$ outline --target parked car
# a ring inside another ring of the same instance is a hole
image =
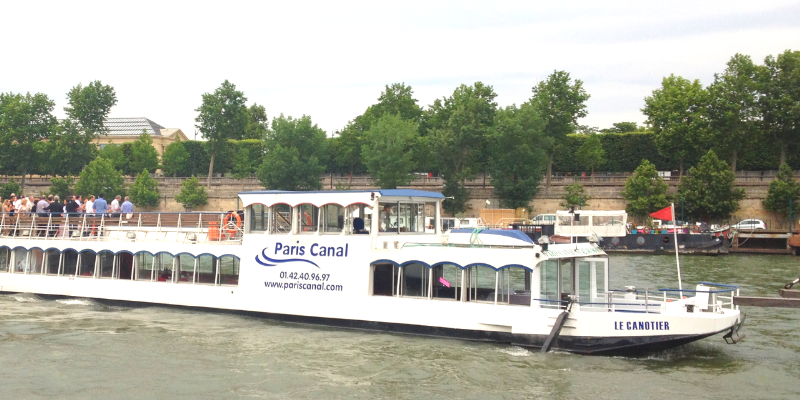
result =
[[[731,228],[736,229],[742,231],[754,230],[759,229],[767,229],[766,224],[762,220],[752,219],[747,219],[741,221],[738,223],[731,226]]]

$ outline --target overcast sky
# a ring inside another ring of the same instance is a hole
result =
[[[227,78],[252,102],[264,105],[270,119],[280,113],[297,117],[305,114],[330,134],[374,104],[385,85],[401,81],[411,86],[420,105],[427,106],[436,98],[449,96],[458,85],[480,81],[493,86],[500,106],[525,102],[531,95],[531,88],[557,69],[569,72],[573,78],[582,80],[589,94],[588,115],[580,124],[605,128],[618,121],[645,121],[641,113],[644,98],[660,85],[661,79],[671,73],[708,84],[736,52],[750,55],[759,65],[767,55],[776,55],[787,49],[800,50],[800,1],[700,1],[562,2],[558,5],[543,5],[533,1],[511,2],[411,2],[319,2],[159,1],[155,2],[7,1],[0,6],[0,23],[3,32],[0,54],[0,92],[43,92],[56,102],[56,116],[62,117],[68,89],[97,79],[116,88],[118,103],[110,117],[146,117],[166,127],[182,129],[191,139],[202,92],[212,92]]]

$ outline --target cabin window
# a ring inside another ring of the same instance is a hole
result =
[[[529,271],[520,267],[510,267],[498,270],[498,291],[497,302],[505,304],[530,306],[531,302],[531,276]]]
[[[268,208],[262,204],[254,204],[247,207],[249,211],[249,218],[248,233],[253,232],[263,232],[267,231],[269,218]]]
[[[289,234],[292,230],[292,207],[287,204],[277,204],[270,207],[270,233],[279,234]]]
[[[43,251],[39,249],[31,249],[29,255],[30,259],[27,273],[36,274],[41,274],[44,263],[44,257],[45,255]]]
[[[28,251],[22,248],[18,248],[13,250],[14,261],[14,272],[23,273],[26,271],[28,263]]]
[[[379,296],[393,296],[397,295],[397,291],[399,278],[399,268],[397,265],[390,263],[379,263],[377,264],[372,264],[372,295]]]
[[[397,221],[398,215],[398,203],[379,203],[379,208],[380,212],[379,217],[379,228],[380,232],[398,232],[398,225]]]
[[[219,258],[219,266],[220,276],[219,281],[220,285],[238,285],[240,261],[239,258],[232,256],[223,256]]]
[[[358,204],[349,206],[345,215],[346,219],[343,223],[350,228],[347,233],[358,234],[369,234],[370,232],[372,222],[372,208],[362,204]]]
[[[564,301],[569,301],[568,295],[574,294],[574,279],[572,266],[574,262],[570,259],[562,259],[559,264],[560,282],[560,296],[559,300]]]
[[[589,226],[589,221],[591,217],[579,214],[579,210],[575,212],[579,215],[579,221],[573,221],[573,214],[565,215],[559,215],[558,217],[559,221],[559,225],[563,227],[576,226]]]
[[[462,295],[461,284],[463,271],[457,266],[453,264],[438,264],[433,267],[433,280],[432,284],[433,290],[432,297],[436,299],[443,299],[460,300]]]
[[[196,282],[200,284],[214,285],[216,282],[217,258],[211,255],[206,254],[198,257],[197,277]]]
[[[11,261],[10,252],[9,248],[5,247],[1,248],[0,249],[0,271],[3,272],[8,272],[9,270],[9,266]]]
[[[111,278],[114,271],[114,267],[115,257],[113,253],[109,251],[101,251],[98,254],[99,261],[98,259],[99,276],[103,278]]]
[[[77,264],[78,254],[75,250],[66,250],[62,252],[62,263],[61,274],[67,276],[75,276],[77,268]]]
[[[153,269],[154,258],[151,254],[147,253],[138,253],[135,257],[135,263],[137,271],[136,279],[143,281],[151,281],[153,278]]]
[[[595,279],[595,283],[594,290],[596,300],[592,300],[595,302],[605,302],[605,295],[607,292],[607,278],[606,280],[607,264],[605,260],[603,261],[596,261],[592,262],[593,266],[593,271]]]
[[[319,217],[319,208],[311,204],[302,204],[296,207],[297,212],[299,233],[313,233],[317,232]]]
[[[114,274],[116,279],[131,280],[133,273],[133,255],[126,252],[122,252],[117,254],[116,261],[117,268]]]
[[[422,264],[417,263],[405,264],[401,269],[402,276],[401,285],[402,288],[401,295],[408,297],[428,297],[430,277],[430,270]]]
[[[486,265],[476,265],[467,268],[467,275],[468,301],[478,301],[495,302],[496,278],[496,270]]]
[[[601,215],[597,216],[592,216],[592,226],[619,226],[624,225],[623,220],[621,215],[610,216],[608,215]]]
[[[172,275],[174,264],[174,258],[172,255],[165,253],[160,253],[154,256],[154,267],[156,275],[156,280],[160,282],[172,282]]]
[[[195,263],[195,257],[189,254],[181,254],[177,256],[176,265],[177,281],[180,283],[194,283]]]
[[[592,303],[592,293],[591,289],[592,285],[592,281],[591,262],[582,260],[577,260],[577,283],[578,303]]]
[[[399,232],[424,233],[424,218],[425,214],[424,209],[424,203],[399,203],[399,216],[398,220],[399,228]]]
[[[379,228],[381,232],[412,233],[426,233],[426,217],[435,217],[435,203],[419,203],[397,202],[384,202],[380,204],[380,219]],[[434,223],[433,221],[428,222],[432,229]]]
[[[95,253],[89,250],[85,250],[80,253],[79,267],[78,271],[77,276],[82,277],[88,277],[90,278],[94,276],[95,266],[97,257]]]
[[[51,249],[46,251],[45,264],[46,274],[51,275],[58,275],[61,258],[61,254],[59,250]]]
[[[321,221],[322,219],[321,227],[322,233],[341,233],[344,226],[345,215],[344,214],[344,209],[341,205],[329,204],[321,207],[322,214]]]
[[[541,263],[541,286],[540,290],[543,307],[558,307],[559,305],[558,301],[560,300],[558,285],[558,260],[548,260]]]

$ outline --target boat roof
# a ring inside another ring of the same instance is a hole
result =
[[[396,200],[423,201],[438,200],[444,199],[442,193],[411,189],[379,189],[375,190],[356,190],[306,191],[291,191],[271,190],[239,192],[244,207],[254,204],[262,204],[266,206],[271,206],[275,204],[287,204],[291,206],[296,206],[300,204],[312,204],[318,207],[327,204],[337,204],[343,206],[358,204],[372,205],[377,198],[387,197]]]

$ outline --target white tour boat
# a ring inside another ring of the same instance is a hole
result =
[[[0,224],[0,292],[25,292],[47,297],[78,297],[129,304],[158,304],[243,313],[287,321],[508,343],[548,350],[552,348],[583,354],[639,354],[669,348],[727,331],[726,337],[736,342],[743,315],[731,301],[738,287],[704,282],[692,290],[609,290],[608,256],[594,243],[537,245],[521,232],[509,230],[455,229],[444,235],[438,222],[433,232],[426,232],[426,218],[439,219],[444,198],[440,193],[397,189],[393,190],[304,192],[260,191],[239,193],[245,213],[144,213],[105,215],[3,215]]]

